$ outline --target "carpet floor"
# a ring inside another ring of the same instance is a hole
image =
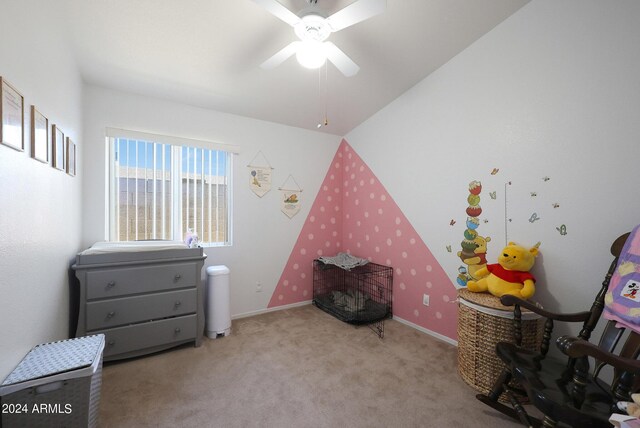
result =
[[[232,335],[212,340],[204,337],[202,347],[185,346],[142,358],[106,364],[104,368],[99,422],[101,427],[312,427],[515,427],[516,423],[474,399],[476,392],[462,381],[456,371],[457,359],[456,348],[393,320],[385,321],[385,339],[380,339],[367,326],[355,327],[337,320],[313,306],[309,305],[233,321]]]

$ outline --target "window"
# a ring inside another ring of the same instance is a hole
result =
[[[111,240],[118,241],[161,239],[183,240],[185,233],[190,230],[196,232],[204,245],[231,245],[231,187],[232,153],[226,150],[188,145],[192,140],[181,141],[177,138],[156,136],[128,131],[112,133],[108,139],[110,153],[109,182],[110,191],[109,234]],[[167,140],[174,140],[169,143],[160,140]]]

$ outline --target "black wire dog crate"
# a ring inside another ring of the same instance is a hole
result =
[[[370,262],[365,265],[346,270],[332,264],[326,264],[316,259],[313,266],[313,301],[314,305],[341,320],[348,323],[358,325],[369,325],[381,339],[384,335],[384,319],[392,317],[392,302],[393,268]]]

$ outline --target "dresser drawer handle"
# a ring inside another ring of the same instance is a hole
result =
[[[174,304],[174,308],[176,308],[176,309],[181,306],[181,301],[176,301]]]
[[[180,327],[176,327],[175,330],[175,334],[179,334],[181,332],[181,328]]]
[[[114,317],[115,315],[115,311],[112,311],[107,314],[107,318],[110,319]]]
[[[116,282],[114,281],[109,281],[107,284],[107,288],[111,288],[115,286],[116,284]]]
[[[174,277],[175,281],[177,281],[181,279],[181,275],[180,274],[176,274]]]

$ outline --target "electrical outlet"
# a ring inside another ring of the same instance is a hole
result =
[[[256,284],[256,292],[262,292],[262,284],[259,280]]]
[[[424,294],[423,297],[423,305],[428,306],[429,306],[430,300],[430,296],[428,294]]]

